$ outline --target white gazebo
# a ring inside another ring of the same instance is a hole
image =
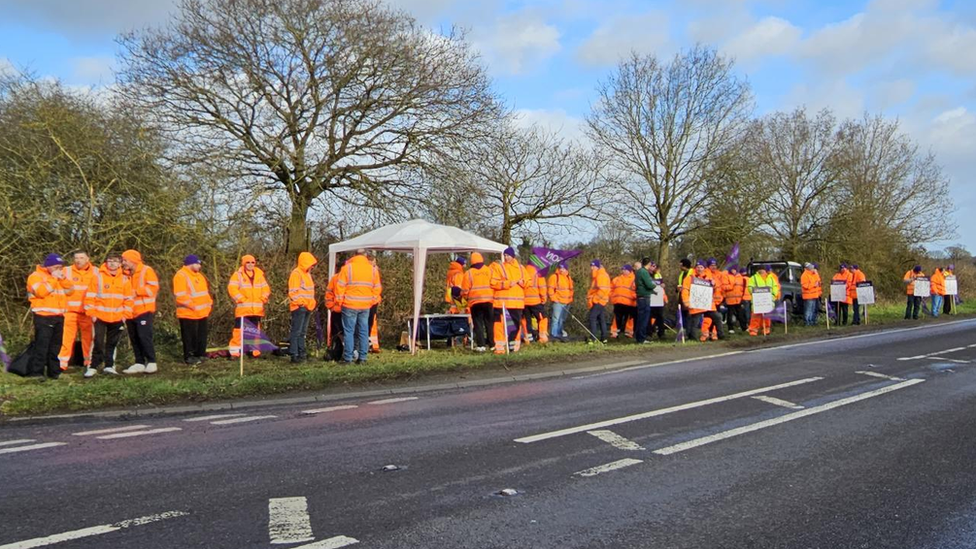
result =
[[[422,301],[426,261],[428,253],[461,253],[472,252],[503,253],[507,246],[454,227],[436,224],[419,219],[409,221],[380,228],[342,242],[331,244],[329,248],[329,277],[335,272],[336,254],[359,249],[394,251],[412,253],[414,266],[414,301],[412,331],[410,335],[411,350],[415,352],[418,326]],[[331,334],[331,313],[327,324]]]

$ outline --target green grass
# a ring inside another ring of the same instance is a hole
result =
[[[285,360],[271,358],[245,361],[246,375],[239,378],[238,361],[212,360],[198,367],[162,362],[160,373],[152,376],[120,377],[99,376],[86,380],[75,369],[56,381],[25,379],[9,374],[0,374],[0,416],[20,416],[103,409],[195,403],[356,386],[400,380],[414,380],[430,374],[483,370],[508,370],[553,363],[568,363],[614,357],[619,359],[630,356],[650,359],[666,350],[675,350],[672,344],[655,344],[638,348],[627,341],[591,346],[580,343],[527,346],[519,353],[507,355],[477,354],[458,349],[440,349],[412,356],[407,353],[386,351],[378,355],[371,355],[367,365],[343,366],[317,360],[298,366],[291,365]],[[722,346],[738,348],[825,335],[824,325],[816,327],[791,326],[786,336],[781,325],[774,325],[774,333],[768,338],[751,338],[743,334],[733,336]],[[869,311],[870,326],[904,324],[914,324],[903,321],[904,305],[895,304],[873,306]],[[959,306],[959,318],[976,314],[976,303]],[[831,334],[836,335],[855,330],[849,327],[832,327]],[[697,348],[698,344],[689,343],[688,348]],[[929,322],[928,317],[917,322]]]

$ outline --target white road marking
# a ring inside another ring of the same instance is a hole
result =
[[[356,405],[339,405],[325,408],[308,410],[302,411],[303,414],[309,414],[309,415],[329,412],[350,409],[354,409],[359,407]]]
[[[272,415],[265,415],[261,416],[255,416],[237,417],[239,418],[220,420],[211,422],[212,425],[225,425],[243,423],[261,420],[268,419],[276,418],[278,416]]]
[[[959,347],[936,352],[908,357],[903,357],[896,359],[899,361],[908,361],[924,359],[930,359],[944,355],[958,352],[966,350],[967,347]],[[958,361],[961,363],[970,363],[970,361]],[[969,346],[968,348],[974,348],[975,346]],[[951,359],[943,359],[947,361]]]
[[[907,361],[918,360],[922,359],[926,357],[925,355],[916,355],[918,356],[906,357],[901,357],[896,360],[900,361]]]
[[[224,414],[210,415],[185,419],[182,421],[187,422],[200,422],[207,421],[230,418],[238,417],[246,415],[241,413],[242,414]]]
[[[96,526],[28,540],[2,545],[0,549],[29,549],[51,545],[59,543],[113,532],[132,527],[188,515],[186,512],[174,511],[159,514],[146,516],[113,524]]]
[[[969,345],[968,348],[976,348],[976,344],[971,344],[973,345]]]
[[[72,433],[73,436],[87,436],[100,435],[119,432],[133,431],[145,429],[149,427],[148,425],[132,425],[130,426],[87,431]]]
[[[959,347],[932,353],[927,356],[938,356],[946,354],[949,354],[966,350],[966,347]]]
[[[936,357],[924,357],[925,359],[930,360],[944,362],[949,362],[957,364],[970,364],[971,361],[956,359],[952,359],[943,357]]]
[[[672,365],[686,363],[732,356],[745,353],[743,351],[733,351],[723,353],[670,361],[658,363],[645,364],[623,368],[615,370],[571,377],[573,379],[584,379],[611,375],[644,369]]]
[[[269,500],[269,535],[272,544],[290,544],[306,542],[314,540],[308,509],[307,499],[303,497],[290,497],[288,498],[273,498]]]
[[[595,467],[574,473],[574,475],[584,477],[592,477],[607,472],[643,463],[643,460],[628,458]]]
[[[5,454],[49,448],[67,445],[67,443],[57,442],[50,443],[43,443],[26,446],[21,446],[17,447],[0,449],[0,454]]]
[[[176,427],[170,427],[168,428],[162,428],[139,431],[118,433],[95,437],[99,439],[105,440],[151,435],[180,431],[183,429]]]
[[[811,341],[770,347],[745,351],[745,353],[757,353],[775,351],[808,346],[813,345],[821,345],[825,343],[839,342],[894,334],[950,326],[957,324],[964,324],[976,322],[976,319],[966,319],[964,320],[953,321],[934,324],[929,324],[908,328],[886,330],[864,334],[834,338],[826,340],[822,339]]]
[[[660,455],[670,455],[708,444],[806,417],[824,412],[843,406],[909,387],[924,382],[924,379],[914,379],[850,397],[841,399],[815,407],[792,413],[776,418],[759,422],[719,433],[695,439],[671,446],[655,450],[654,453]]]
[[[337,549],[359,543],[357,539],[345,536],[337,536],[309,544],[296,547],[292,549]]]
[[[366,403],[372,405],[377,405],[390,404],[404,402],[409,401],[418,400],[419,397],[403,397],[401,398],[395,398],[373,401]]]
[[[0,442],[0,446],[8,446],[13,445],[24,444],[28,443],[35,442],[35,439],[20,439],[18,440],[14,440],[4,441]]]
[[[822,380],[822,377],[812,377],[794,381],[714,398],[651,411],[604,421],[516,439],[515,442],[522,443],[531,443],[578,433],[609,427],[616,425],[668,414],[704,406],[752,396],[763,393]]]
[[[609,430],[595,430],[593,431],[588,431],[589,434],[619,449],[629,451],[641,451],[646,449],[636,443]]]
[[[785,408],[797,410],[804,409],[804,406],[793,403],[788,401],[775,398],[763,395],[750,397],[751,398],[768,403],[773,405],[780,406]]]
[[[905,381],[905,379],[876,372],[868,371],[857,371],[854,373],[868,376],[895,381]]]

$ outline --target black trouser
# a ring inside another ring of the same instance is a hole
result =
[[[637,310],[635,306],[615,304],[613,308],[613,311],[618,331],[618,336],[626,333],[626,324],[631,319],[635,319]]]
[[[588,319],[589,328],[592,335],[602,341],[606,341],[608,337],[606,310],[605,306],[600,304],[593,304],[589,310]]]
[[[27,370],[27,376],[46,376],[54,379],[59,378],[61,371],[58,356],[61,346],[64,323],[64,317],[59,315],[55,316],[48,316],[33,314],[34,332],[34,346]]]
[[[918,319],[919,317],[922,301],[921,297],[909,295],[907,297],[907,301],[905,319]]]
[[[943,313],[948,315],[952,313],[952,309],[953,303],[956,297],[955,295],[945,295],[943,305]]]
[[[367,321],[367,338],[372,332],[372,328],[375,321],[376,316],[378,307],[378,304],[370,307],[368,316]]]
[[[94,325],[94,336],[91,367],[97,369],[104,361],[105,367],[115,367],[115,362],[116,350],[124,329],[123,322],[114,322],[110,323],[95,319]]]
[[[637,302],[635,323],[634,332],[634,338],[637,343],[642,343],[646,340],[649,329],[649,325],[651,316],[650,297],[638,297]]]
[[[654,320],[658,338],[663,340],[666,328],[664,315],[665,307],[650,307],[650,320]]]
[[[126,322],[129,338],[133,351],[136,364],[156,363],[156,356],[153,343],[153,323],[154,313],[145,313],[133,319]]]
[[[492,326],[493,316],[493,303],[487,302],[473,305],[470,307],[473,327],[473,336],[476,347],[494,347],[494,335]]]
[[[326,354],[325,360],[333,360],[337,362],[341,362],[344,349],[344,332],[341,315],[341,312],[331,312],[330,346],[329,350]]]
[[[521,328],[521,323],[523,316],[523,309],[511,309],[493,308],[493,321],[500,324],[503,320],[504,312],[506,309],[510,317],[511,322],[505,321],[507,326],[515,326],[519,331]],[[520,332],[516,330],[516,335],[513,339],[506,334],[510,346],[518,339]],[[492,337],[492,346],[497,343]]]
[[[853,310],[853,316],[852,325],[860,325],[861,321],[861,313],[859,303],[857,299],[854,299],[852,304]]]
[[[706,312],[690,315],[690,339],[697,340],[700,336],[700,327],[703,318],[710,318],[715,326],[720,340],[725,339],[725,333],[720,313],[714,311],[706,311]]]
[[[545,316],[545,305],[541,304],[536,304],[538,305],[526,306],[524,310],[526,317],[526,327],[535,342],[540,340],[540,332],[542,321]],[[536,322],[534,328],[532,321],[534,318]]]
[[[848,303],[843,302],[838,302],[838,307],[839,311],[837,319],[836,319],[839,324],[844,325],[848,325],[849,307]]]
[[[727,319],[728,331],[734,331],[736,323],[738,325],[738,329],[743,332],[747,331],[748,327],[745,311],[742,303],[734,305],[727,305],[728,312]]]
[[[208,318],[200,319],[179,319],[180,332],[183,350],[183,355],[184,361],[188,362],[195,358],[204,358],[206,354],[208,331]]]

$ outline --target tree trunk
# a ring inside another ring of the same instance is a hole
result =
[[[292,202],[291,216],[287,230],[287,244],[286,253],[291,257],[296,257],[301,252],[310,250],[310,239],[306,221],[309,208],[308,204],[300,199],[296,198]]]
[[[678,271],[670,263],[670,242],[662,238],[658,247],[658,258],[657,263],[662,272],[669,274]]]

